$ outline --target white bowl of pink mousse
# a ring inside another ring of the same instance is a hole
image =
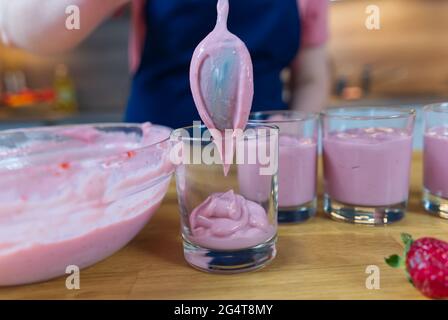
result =
[[[68,266],[87,267],[111,255],[131,241],[147,223],[159,206],[168,189],[174,167],[169,156],[171,145],[169,138],[172,129],[150,124],[116,124],[62,126],[2,131],[0,137],[0,286],[18,285],[42,281],[64,275]]]

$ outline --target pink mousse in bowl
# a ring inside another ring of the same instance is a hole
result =
[[[133,124],[107,124],[56,127],[2,131],[0,135],[0,286],[24,284],[46,280],[65,274],[67,267],[73,265],[83,269],[109,256],[127,244],[147,223],[159,206],[167,191],[174,168],[170,160],[171,143],[169,139],[171,129],[146,123],[141,125]]]

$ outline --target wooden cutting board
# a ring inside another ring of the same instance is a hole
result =
[[[414,157],[409,212],[404,220],[386,227],[376,227],[360,226],[331,221],[320,211],[316,218],[303,225],[279,226],[278,256],[270,265],[259,271],[235,275],[213,275],[194,270],[183,260],[176,193],[173,184],[157,214],[138,236],[126,247],[111,257],[81,272],[81,288],[77,290],[66,290],[64,277],[43,283],[18,287],[0,288],[0,298],[5,299],[209,299],[417,299],[424,298],[408,282],[403,271],[389,268],[384,262],[384,257],[402,251],[400,232],[409,232],[415,237],[432,236],[448,240],[448,221],[426,214],[421,206],[422,158],[418,152]],[[378,266],[380,271],[380,289],[366,289],[367,274],[365,269],[370,265]]]

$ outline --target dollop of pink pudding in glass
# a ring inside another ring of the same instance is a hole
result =
[[[189,218],[192,234],[189,238],[194,243],[206,248],[226,250],[250,248],[269,240],[276,235],[275,227],[270,222],[267,214],[264,208],[256,203],[246,199],[230,190],[224,193],[215,193],[208,197],[204,202],[194,209]]]

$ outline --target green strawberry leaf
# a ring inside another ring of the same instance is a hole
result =
[[[387,258],[385,258],[385,262],[390,266],[394,268],[404,268],[406,273],[407,278],[410,283],[413,284],[413,282],[406,267],[406,263],[407,255],[413,243],[413,240],[411,235],[406,233],[402,233],[401,236],[402,241],[405,245],[404,252],[403,256],[395,255],[393,255]]]
[[[403,242],[405,245],[405,258],[409,250],[413,243],[413,239],[411,235],[406,233],[402,233],[401,236],[401,238]]]
[[[401,238],[403,242],[405,245],[403,256],[404,258],[404,266],[405,266],[408,253],[414,241],[411,235],[406,233],[402,233],[401,236]],[[406,267],[405,268],[406,276],[409,282],[413,285],[413,281]]]
[[[404,262],[403,258],[398,255],[393,255],[389,256],[391,257],[385,258],[385,262],[390,266],[394,268],[400,268],[404,266]]]

